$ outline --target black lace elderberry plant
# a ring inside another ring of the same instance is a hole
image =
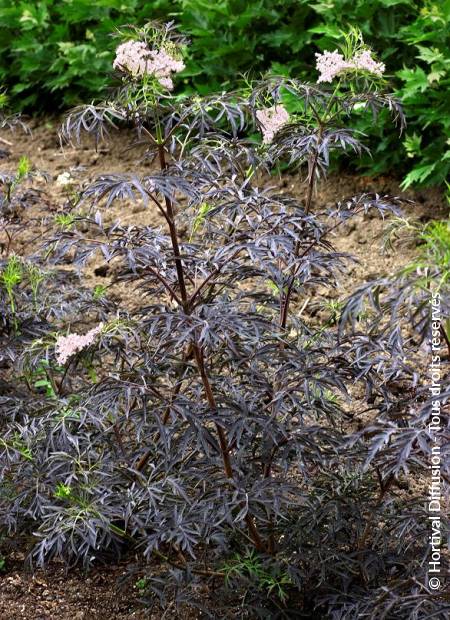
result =
[[[60,331],[35,340],[18,362],[24,375],[30,376],[45,358],[52,372],[52,387],[37,400],[27,396],[4,400],[1,514],[3,527],[34,534],[32,558],[41,564],[54,557],[87,564],[133,550],[161,564],[155,574],[140,565],[135,569],[148,589],[148,602],[201,607],[211,617],[309,617],[358,618],[375,608],[379,618],[411,618],[423,612],[445,618],[444,603],[421,582],[420,567],[427,546],[426,517],[416,494],[409,501],[399,488],[405,472],[417,466],[423,441],[404,451],[405,434],[374,442],[366,427],[383,414],[385,434],[393,427],[389,416],[404,420],[413,401],[425,411],[427,401],[417,388],[408,403],[394,394],[394,382],[412,385],[406,350],[381,321],[372,332],[364,327],[374,315],[349,300],[340,321],[319,322],[307,313],[307,299],[337,288],[349,257],[333,249],[331,232],[354,215],[375,208],[383,213],[398,212],[399,198],[363,195],[347,201],[328,214],[311,211],[316,171],[327,166],[329,145],[341,144],[338,129],[331,131],[334,109],[339,119],[359,101],[388,101],[377,93],[334,92],[275,77],[257,86],[251,98],[234,93],[180,101],[170,91],[175,74],[182,69],[182,42],[171,26],[150,25],[142,30],[125,30],[115,64],[122,81],[110,102],[77,109],[67,117],[61,135],[78,140],[83,129],[102,139],[113,125],[130,122],[152,163],[151,174],[103,175],[86,188],[81,201],[94,203],[92,214],[77,219],[47,242],[47,256],[54,262],[72,259],[81,269],[96,252],[104,256],[116,281],[134,292],[129,307],[107,300],[77,307],[65,324],[60,314],[53,323]],[[258,184],[269,159],[283,158],[293,150],[293,163],[309,162],[309,181],[305,203]],[[273,117],[266,104],[277,106],[284,91],[289,89],[305,107],[305,128],[298,118],[272,134],[262,149],[241,135],[256,116],[267,136]],[[138,200],[159,214],[159,226],[105,225],[99,208]],[[215,592],[213,601],[201,584],[209,583]],[[339,69],[353,76],[355,65]],[[354,143],[342,132],[342,145]],[[360,416],[373,414],[367,425]]]
[[[368,150],[361,141],[362,135],[351,128],[352,114],[371,111],[375,123],[379,109],[388,108],[401,133],[404,128],[405,120],[400,103],[395,97],[385,92],[384,65],[374,59],[371,50],[365,45],[360,32],[354,27],[348,34],[343,34],[344,42],[341,52],[336,51],[317,54],[318,85],[312,85],[296,79],[275,76],[264,79],[253,88],[250,98],[256,121],[263,133],[263,142],[267,144],[266,157],[270,166],[282,162],[290,168],[307,168],[304,208],[306,214],[310,213],[316,186],[320,177],[326,175],[334,151],[350,151],[358,155]],[[280,288],[283,293],[280,302],[281,327],[285,327],[292,293],[296,278],[295,266],[291,268],[289,276]],[[294,256],[299,257],[301,249],[299,244],[294,249]],[[324,88],[322,84],[330,84],[330,88]],[[377,204],[377,196],[371,206]],[[293,109],[290,114],[286,108]]]

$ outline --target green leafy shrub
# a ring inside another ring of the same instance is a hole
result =
[[[63,108],[95,96],[104,91],[107,84],[115,45],[109,36],[114,29],[128,22],[143,23],[149,19],[171,20],[176,16],[182,30],[193,39],[188,66],[185,72],[185,89],[206,93],[234,83],[239,72],[268,68],[272,62],[286,65],[287,69],[298,69],[300,53],[310,42],[311,36],[308,32],[308,19],[315,17],[306,3],[289,0],[283,3],[264,0],[243,3],[238,0],[222,0],[212,3],[201,0],[157,0],[150,3],[140,0],[103,0],[93,3],[88,0],[42,0],[38,2],[14,2],[10,0],[0,0],[0,24],[3,34],[1,45],[0,80],[10,85],[11,93],[22,106],[44,109]],[[309,59],[314,56],[311,49]]]
[[[396,73],[403,83],[400,93],[411,119],[411,128],[408,132],[404,144],[408,157],[413,158],[414,166],[403,181],[403,186],[407,187],[414,183],[427,183],[431,184],[442,183],[450,172],[450,111],[446,94],[450,86],[450,55],[449,38],[450,1],[440,3],[428,4],[421,10],[420,15],[410,26],[405,26],[401,32],[402,39],[414,46],[418,64],[414,67],[404,68]]]
[[[84,0],[66,0],[59,2],[48,0],[37,2],[14,2],[2,0],[0,4],[0,26],[2,30],[2,61],[0,69],[0,79],[11,86],[11,95],[25,107],[39,110],[53,109],[74,103],[83,95],[93,96],[105,86],[105,69],[112,55],[111,45],[106,36],[114,25],[113,14],[118,19],[121,2],[111,0],[94,3]]]

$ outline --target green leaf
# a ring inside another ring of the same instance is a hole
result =
[[[429,83],[429,84],[433,84],[434,82],[438,82],[446,75],[446,71],[436,69],[432,69],[432,71],[427,75],[427,79]]]
[[[412,0],[378,0],[378,2],[382,5],[386,7],[391,7],[399,5],[404,5],[412,7],[414,7],[414,4]]]
[[[411,135],[407,135],[403,143],[407,153],[407,156],[411,158],[416,156],[420,154],[421,150],[421,145],[422,137],[415,132]]]
[[[45,379],[41,379],[34,382],[34,386],[38,388],[39,387],[48,387],[49,385],[49,381]]]
[[[400,186],[404,191],[412,185],[418,183],[422,183],[431,175],[437,165],[434,163],[432,164],[428,164],[417,166],[406,175]]]
[[[402,89],[402,94],[405,99],[413,98],[416,93],[423,92],[429,88],[429,84],[427,76],[424,70],[417,66],[415,69],[404,69],[397,72],[397,76],[401,78],[405,83]]]
[[[429,48],[419,45],[416,46],[420,53],[416,57],[420,59],[429,64],[431,64],[435,62],[439,62],[444,60],[444,55],[436,48]]]
[[[322,34],[333,39],[337,39],[337,40],[341,39],[342,35],[342,31],[340,27],[336,25],[330,24],[323,24],[309,29],[309,32],[318,34]]]

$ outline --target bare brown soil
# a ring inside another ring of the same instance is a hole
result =
[[[146,618],[162,618],[161,613],[142,608],[137,590],[132,580],[124,589],[118,590],[117,580],[126,572],[126,565],[102,566],[94,569],[87,576],[79,571],[71,571],[67,576],[62,566],[56,563],[46,572],[39,570],[32,576],[23,569],[24,555],[12,553],[7,559],[5,570],[0,576],[0,620],[126,620]],[[26,155],[35,167],[50,174],[48,182],[38,179],[33,182],[33,188],[39,191],[33,205],[22,210],[19,215],[20,222],[11,249],[24,256],[36,251],[42,236],[51,230],[53,218],[69,199],[70,191],[57,183],[58,176],[65,172],[70,172],[79,188],[101,173],[120,172],[142,172],[150,169],[151,163],[143,161],[136,163],[144,149],[130,151],[125,148],[132,142],[132,135],[125,133],[113,135],[111,143],[100,146],[97,153],[89,142],[79,148],[68,147],[61,149],[57,135],[58,123],[50,119],[35,126],[31,137],[20,133],[0,132],[0,136],[13,143],[11,147],[3,147],[10,153],[0,161],[1,172],[14,171],[21,156]],[[335,235],[334,242],[337,249],[354,255],[358,261],[341,282],[341,286],[331,296],[341,298],[359,283],[394,272],[407,263],[418,252],[415,243],[382,251],[384,223],[380,218],[369,215],[354,220]],[[401,195],[397,180],[387,177],[373,178],[342,174],[333,176],[321,184],[314,201],[316,208],[334,204],[338,201],[363,192],[374,192]],[[404,213],[411,220],[425,221],[448,216],[448,208],[440,191],[436,190],[410,191],[403,194],[415,202]],[[159,215],[151,209],[145,209],[140,205],[125,204],[114,206],[105,215],[105,222],[119,219],[123,223],[134,224],[163,225]],[[301,199],[304,195],[304,185],[297,176],[286,175],[281,178],[270,179],[270,184]],[[100,257],[86,268],[85,276],[89,285],[110,283],[110,275],[98,275],[103,262]],[[131,305],[134,295],[124,286],[115,284],[114,291],[124,305]],[[5,234],[0,230],[0,252],[6,241]],[[173,609],[166,618],[179,618]],[[310,310],[316,312],[312,304]]]
[[[24,571],[23,564],[16,562],[10,568],[7,564],[7,570],[0,577],[0,619],[5,620],[135,620],[161,618],[160,614],[155,615],[138,603],[138,590],[131,584],[124,590],[118,588],[117,583],[124,573],[124,567],[116,566],[103,566],[85,575],[79,571],[72,571],[66,576],[63,566],[53,565],[47,572],[40,570],[32,575]]]
[[[18,131],[13,134],[3,131],[0,135],[12,142],[9,156],[0,162],[0,170],[14,172],[21,156],[27,156],[36,169],[46,172],[49,176],[48,182],[40,178],[33,179],[33,187],[40,192],[39,198],[34,205],[19,213],[22,226],[18,226],[12,250],[25,256],[37,249],[40,238],[51,230],[54,217],[67,203],[74,191],[78,191],[84,187],[94,178],[105,173],[149,173],[153,164],[144,158],[145,147],[130,148],[134,138],[130,132],[111,133],[111,142],[100,144],[96,152],[93,141],[85,139],[81,145],[61,147],[57,133],[59,124],[54,120],[38,124],[30,137]],[[351,253],[358,261],[349,271],[339,290],[339,297],[359,283],[394,272],[409,261],[416,253],[415,244],[383,251],[383,240],[386,223],[377,215],[370,213],[354,219],[347,226],[338,228],[333,241],[337,250]],[[320,184],[313,204],[317,209],[333,205],[338,201],[365,192],[377,192],[381,194],[401,195],[414,201],[412,205],[406,208],[404,215],[412,221],[438,219],[448,215],[448,209],[441,191],[437,189],[401,192],[397,180],[387,177],[372,178],[347,174],[332,175]],[[156,208],[145,208],[142,204],[114,203],[103,215],[105,223],[119,220],[123,224],[163,226],[164,222]],[[266,182],[302,200],[305,195],[305,183],[297,176],[285,175],[281,178],[271,178]],[[111,277],[95,274],[99,267],[105,266],[101,255],[90,263],[84,273],[88,286],[109,285]],[[126,285],[114,285],[112,291],[129,304],[137,297]],[[70,187],[58,184],[58,176],[66,172],[70,173],[74,184]],[[0,245],[5,242],[4,235],[0,229]]]

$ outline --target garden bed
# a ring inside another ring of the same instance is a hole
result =
[[[63,208],[75,187],[81,187],[103,172],[136,172],[136,152],[127,151],[126,146],[133,139],[129,133],[122,132],[114,136],[110,145],[100,145],[96,153],[91,143],[77,148],[71,146],[61,149],[56,133],[58,124],[53,118],[34,123],[32,135],[1,133],[1,137],[12,142],[1,162],[2,171],[15,171],[21,156],[27,156],[35,168],[48,173],[48,180],[35,180],[33,188],[16,214],[15,234],[9,250],[25,258],[36,251],[44,235],[51,233],[55,217]],[[142,610],[138,600],[139,594],[132,580],[123,590],[117,590],[117,580],[125,575],[127,563],[115,566],[96,566],[87,576],[73,571],[67,577],[62,566],[54,563],[47,572],[39,571],[31,577],[21,568],[25,555],[20,550],[11,552],[0,580],[0,616],[6,620],[32,619],[115,620],[163,617],[159,613]],[[338,290],[329,292],[331,298],[342,298],[358,284],[395,273],[417,254],[416,242],[383,249],[383,233],[387,223],[370,213],[354,219],[331,239],[337,250],[351,253],[358,261],[344,277]],[[373,179],[352,174],[340,173],[321,183],[313,202],[313,211],[316,204],[330,206],[343,199],[365,192],[400,195],[398,184],[394,178],[384,177]],[[92,288],[98,285],[107,286],[119,305],[131,309],[137,304],[135,294],[125,283],[113,283],[113,274],[101,256],[88,263],[84,271],[85,284]],[[423,190],[416,192],[410,190],[403,194],[413,201],[405,213],[411,221],[425,222],[447,216],[448,209],[439,190]],[[103,211],[105,222],[120,220],[123,224],[162,225],[162,219],[155,209],[122,203]],[[266,179],[266,183],[302,200],[306,187],[297,175],[288,174]],[[313,317],[327,311],[312,302],[302,310]],[[62,185],[61,174],[70,172],[73,186]],[[138,165],[139,172],[151,168],[151,163],[143,161]],[[0,234],[0,246],[8,240]],[[64,267],[71,271],[71,264]]]
[[[49,180],[38,179],[33,182],[33,187],[39,190],[39,200],[34,196],[20,214],[20,230],[15,238],[13,249],[25,257],[35,251],[44,232],[48,234],[55,215],[62,210],[71,194],[70,188],[59,183],[58,177],[69,171],[73,178],[74,189],[78,189],[103,173],[149,173],[152,169],[152,164],[144,159],[137,165],[137,150],[128,148],[133,144],[134,135],[124,130],[111,135],[111,141],[95,148],[95,144],[87,138],[79,145],[61,147],[58,135],[59,123],[54,118],[32,123],[33,131],[31,137],[18,131],[13,134],[6,131],[0,132],[0,136],[12,143],[1,161],[1,170],[14,172],[22,156],[28,157],[34,167],[49,174]],[[372,178],[342,171],[322,181],[313,200],[313,205],[331,206],[344,199],[366,192],[401,196],[414,201],[403,211],[406,218],[424,223],[435,219],[444,218],[449,214],[442,189],[434,188],[401,191],[398,180],[385,176]],[[383,238],[386,225],[374,212],[364,216],[360,216],[335,234],[333,242],[338,250],[351,253],[359,262],[352,271],[352,286],[359,282],[396,271],[416,255],[415,244],[405,247],[395,246],[383,252]],[[124,224],[147,225],[164,225],[161,216],[151,204],[146,208],[141,205],[117,203],[102,211],[106,222],[119,221]],[[281,192],[292,195],[300,200],[304,199],[306,186],[299,175],[285,174],[280,179],[276,176],[266,179],[266,185],[280,188]],[[95,270],[104,263],[100,259],[99,263],[91,264],[85,275],[91,284],[105,284],[105,276],[95,276]],[[145,153],[141,147],[141,157]]]

